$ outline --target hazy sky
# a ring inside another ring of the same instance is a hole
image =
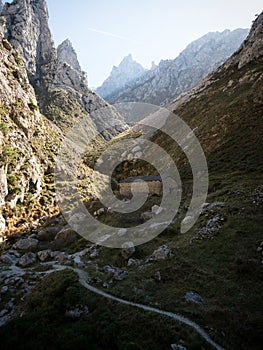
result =
[[[162,59],[174,58],[192,41],[211,31],[221,31],[225,29],[250,28],[255,15],[262,11],[262,0],[133,0],[47,0],[49,9],[50,23],[56,45],[67,38],[71,40],[77,52],[82,68],[88,73],[89,85],[93,87],[98,87],[109,74],[113,65],[118,65],[123,57],[131,53],[136,60],[146,67],[150,67],[152,61],[158,62]]]

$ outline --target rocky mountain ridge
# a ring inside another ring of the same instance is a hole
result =
[[[186,49],[174,60],[167,60],[161,61],[159,65],[154,69],[147,72],[142,76],[132,82],[127,84],[124,88],[107,97],[107,101],[113,104],[120,102],[143,102],[158,105],[164,105],[170,102],[184,92],[192,88],[213,70],[220,66],[229,56],[235,52],[248,34],[248,29],[238,29],[233,31],[227,30],[221,33],[217,32],[209,33],[188,45]]]
[[[118,67],[114,66],[112,70],[110,75],[99,88],[96,89],[96,92],[102,97],[106,99],[109,96],[119,90],[125,87],[126,84],[138,78],[144,74],[147,70],[134,60],[133,59],[131,54],[124,58],[121,62]]]
[[[57,49],[58,59],[61,61],[65,62],[70,65],[70,66],[76,70],[81,71],[81,66],[80,66],[76,52],[74,49],[72,44],[69,39],[67,39],[61,43],[58,47]]]
[[[1,15],[4,35],[11,44],[20,54],[27,68],[29,79],[35,90],[37,95],[41,112],[52,121],[65,131],[73,125],[75,120],[83,117],[89,120],[91,133],[95,134],[98,128],[104,128],[103,136],[108,139],[126,127],[123,120],[113,108],[111,109],[107,103],[88,88],[86,74],[81,71],[76,55],[74,56],[73,49],[66,40],[56,51],[48,22],[48,12],[47,5],[45,0],[39,0],[32,2],[29,0],[16,0],[11,3],[5,3]],[[90,116],[90,112],[104,108],[107,107],[110,112],[106,118],[98,113],[94,121]],[[66,58],[68,62],[62,61]],[[71,52],[69,56],[69,48]]]

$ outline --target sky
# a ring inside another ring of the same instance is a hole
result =
[[[82,69],[88,73],[89,86],[94,88],[100,86],[109,75],[113,66],[117,66],[125,56],[131,53],[133,58],[145,67],[149,69],[153,60],[158,64],[161,59],[174,59],[188,44],[211,31],[222,31],[226,29],[250,28],[255,16],[262,11],[262,0],[146,0],[47,0],[49,10],[50,24],[55,44],[59,45],[66,37],[70,39],[77,53]]]

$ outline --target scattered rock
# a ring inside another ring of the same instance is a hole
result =
[[[50,257],[53,259],[55,259],[59,256],[61,252],[59,251],[51,251],[50,253]]]
[[[204,203],[202,207],[202,211],[201,214],[204,214],[210,211],[214,211],[212,210],[222,208],[226,205],[225,204],[224,202],[214,202],[212,203]]]
[[[141,214],[141,218],[146,221],[151,219],[153,218],[155,214],[152,212],[145,212]]]
[[[67,246],[73,243],[77,240],[77,233],[73,230],[70,228],[65,228],[67,229],[63,229],[59,232],[57,234],[55,238],[55,242],[59,245],[65,247],[63,246]]]
[[[138,259],[134,259],[130,258],[127,263],[127,266],[130,267],[135,266],[139,266],[141,262],[142,261]]]
[[[36,248],[39,242],[37,239],[33,238],[25,238],[18,240],[13,246],[14,249],[24,250],[28,250]]]
[[[66,263],[68,264],[71,259],[70,259],[68,254],[64,252],[60,252],[57,256],[57,258],[58,262],[62,264],[66,264]]]
[[[39,251],[37,254],[38,258],[41,262],[45,262],[46,261],[51,257],[50,255],[51,251],[49,249],[47,250]]]
[[[105,273],[110,276],[112,275],[113,276],[115,274],[116,270],[115,268],[109,265],[105,266],[103,268],[104,273]]]
[[[172,350],[188,350],[183,346],[175,344],[171,344],[171,346]]]
[[[84,268],[87,266],[81,261],[81,257],[79,256],[75,256],[73,259],[74,266],[78,268]]]
[[[94,212],[94,215],[100,216],[104,214],[106,211],[106,209],[105,208],[101,208],[97,210],[96,215]]]
[[[19,260],[19,265],[23,267],[29,266],[30,265],[36,262],[37,258],[36,254],[35,254],[31,252],[24,254]]]
[[[9,288],[8,286],[3,286],[1,289],[1,294],[6,294],[8,292]]]
[[[195,292],[191,291],[185,294],[185,300],[188,302],[192,302],[198,304],[204,304],[205,301],[204,300],[200,295]]]
[[[123,269],[117,268],[115,273],[113,277],[114,277],[115,280],[121,281],[128,277],[128,272],[126,271],[121,270]]]
[[[158,248],[158,249],[154,251],[151,257],[154,260],[164,260],[172,257],[173,256],[171,251],[169,247],[165,245],[162,246]]]
[[[98,252],[95,248],[93,251],[89,256],[91,259],[94,259],[98,257]]]
[[[15,265],[18,261],[19,260],[17,256],[14,254],[10,252],[3,254],[0,259],[1,261],[2,262],[9,265]]]
[[[163,210],[164,209],[157,205],[154,205],[151,210],[153,214],[154,212],[155,215],[159,215]]]
[[[126,259],[130,258],[135,252],[135,247],[133,242],[124,242],[126,243],[122,244],[122,249],[121,253],[123,258]]]
[[[160,282],[161,280],[161,275],[159,271],[157,271],[154,275],[154,277],[155,281]]]
[[[220,228],[225,220],[226,219],[222,216],[218,214],[216,216],[208,220],[207,225],[203,227],[199,230],[199,234],[203,235],[207,235],[212,233],[220,229]]]
[[[89,311],[88,307],[84,306],[80,306],[74,309],[67,310],[65,313],[65,317],[72,318],[72,319],[76,319],[81,317],[81,315],[86,314],[90,313],[89,312]]]
[[[52,227],[49,227],[45,228],[38,232],[37,239],[41,241],[50,241],[54,240],[56,236],[63,228],[62,226],[56,226]]]

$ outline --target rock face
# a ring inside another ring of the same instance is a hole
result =
[[[193,42],[174,60],[169,60],[161,61],[157,67],[152,69],[134,81],[126,85],[124,89],[110,95],[106,98],[110,103],[125,102],[142,102],[151,103],[157,105],[164,105],[170,102],[184,92],[190,89],[194,86],[213,70],[220,66],[226,59],[238,49],[248,33],[248,29],[239,29],[232,31],[226,30],[221,33],[218,32],[210,33]]]
[[[81,71],[81,69],[77,56],[76,52],[73,47],[72,44],[69,39],[67,39],[61,43],[58,47],[57,49],[58,59],[61,61],[65,62],[70,65],[70,66],[76,70]]]
[[[26,66],[29,78],[31,83],[35,89],[38,99],[41,112],[64,131],[66,131],[76,122],[77,118],[86,118],[88,122],[91,135],[95,134],[98,128],[103,137],[108,139],[120,131],[124,130],[125,125],[122,119],[115,109],[109,107],[107,103],[88,88],[86,74],[81,71],[77,58],[72,47],[68,41],[61,44],[57,53],[48,24],[48,12],[45,0],[32,1],[28,0],[17,0],[10,4],[5,4],[1,15],[5,22],[4,30],[5,36],[15,49],[18,50]],[[104,108],[107,107],[107,115],[101,113],[97,113],[95,118],[91,118],[90,113]]]
[[[40,201],[45,191],[44,177],[50,170],[52,164],[60,135],[59,131],[45,118],[40,113],[38,107],[38,103],[33,89],[29,82],[26,69],[20,56],[0,33],[0,155],[0,204],[4,218],[1,215],[1,232],[3,232],[5,225],[10,228],[17,222],[22,219],[25,223],[36,215],[40,215],[49,210],[54,205],[54,197],[50,196],[47,203],[40,205]],[[15,215],[11,212],[16,206],[17,203],[24,204],[33,196],[34,200],[33,206],[25,208]]]
[[[86,74],[82,72],[71,44],[67,41],[61,44],[57,52],[55,48],[49,27],[46,0],[16,0],[11,3],[5,3],[2,9],[0,19],[0,174],[0,235],[7,227],[10,232],[16,227],[22,230],[27,228],[41,217],[57,214],[54,191],[50,190],[50,185],[56,153],[63,135],[80,118],[84,118],[91,136],[96,135],[99,131],[101,144],[127,127],[119,114],[103,100],[88,88]],[[19,207],[15,216],[13,212],[18,203]],[[93,112],[96,116],[92,117]]]
[[[109,77],[105,80],[101,87],[97,88],[96,91],[100,96],[106,99],[109,96],[118,92],[125,87],[126,84],[131,82],[144,74],[147,70],[140,65],[140,64],[133,60],[132,55],[130,54],[124,58],[118,67],[114,66]]]

